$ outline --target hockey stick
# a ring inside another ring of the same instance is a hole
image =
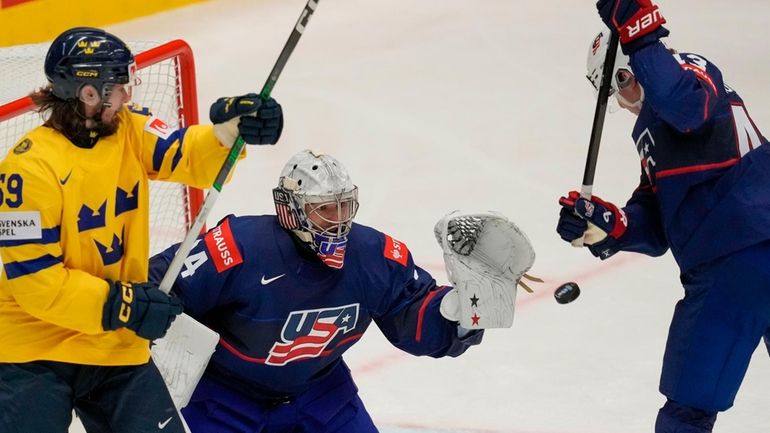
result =
[[[222,187],[233,168],[245,144],[243,138],[239,136],[231,148],[213,184],[213,189],[210,189],[192,226],[176,253],[159,287],[164,293],[169,293],[172,286],[180,272],[184,262],[192,248],[195,241],[221,191]],[[296,46],[320,0],[308,0],[302,12],[260,93],[260,98],[264,101],[268,100],[273,89],[283,69]]]
[[[603,66],[601,83],[598,93],[589,145],[586,160],[580,195],[589,201],[592,196],[592,191],[603,127],[608,103],[609,95],[619,40],[618,35],[611,32]],[[582,237],[573,241],[573,245],[579,247],[583,247],[583,239]]]
[[[152,351],[153,358],[166,382],[167,386],[178,409],[186,406],[212,355],[219,341],[219,334],[183,313],[172,324],[164,338],[155,341]],[[220,193],[222,188],[245,144],[243,138],[239,136],[230,150],[213,184],[213,189],[209,190],[199,213],[176,253],[160,284],[160,290],[169,293],[209,214]],[[309,20],[316,8],[319,0],[308,0],[260,93],[261,100],[267,100],[282,71],[305,29]]]

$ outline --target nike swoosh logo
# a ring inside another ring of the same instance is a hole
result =
[[[283,274],[267,279],[266,279],[264,275],[262,276],[261,280],[261,284],[263,285],[267,285],[285,276],[285,274]]]
[[[174,417],[170,417],[166,420],[158,423],[158,428],[162,430],[163,429],[165,428],[172,419]]]
[[[72,169],[71,169],[67,176],[60,180],[61,185],[65,185],[69,179],[72,173]]]

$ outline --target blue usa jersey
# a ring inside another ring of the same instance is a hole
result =
[[[341,361],[341,355],[361,338],[373,320],[392,344],[412,354],[436,357],[461,355],[468,347],[481,341],[482,331],[475,331],[459,339],[456,324],[445,319],[439,313],[440,301],[450,288],[436,286],[435,280],[425,271],[415,265],[406,245],[369,227],[354,224],[349,236],[344,268],[336,271],[321,263],[314,255],[302,254],[289,233],[279,225],[276,216],[227,217],[198,240],[188,257],[172,291],[183,300],[185,312],[221,334],[221,340],[206,372],[227,383],[267,397],[298,394],[321,379]],[[175,246],[152,258],[150,267],[151,279],[161,279],[176,250]]]
[[[719,69],[702,56],[690,53],[671,54],[661,42],[643,48],[631,55],[631,67],[645,91],[645,99],[632,134],[641,160],[642,169],[641,182],[624,209],[628,218],[629,228],[621,239],[621,249],[660,256],[670,248],[682,271],[770,238],[770,147],[751,118],[740,96],[724,83]]]

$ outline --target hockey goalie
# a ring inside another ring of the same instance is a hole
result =
[[[192,432],[233,431],[294,431],[367,433],[377,431],[360,397],[342,355],[360,339],[370,324],[374,323],[394,346],[415,356],[456,357],[481,341],[485,328],[511,327],[517,285],[536,257],[526,236],[511,222],[497,213],[450,214],[437,223],[435,231],[443,252],[452,286],[439,286],[430,274],[416,265],[407,245],[373,228],[352,222],[359,207],[358,191],[342,163],[328,155],[303,150],[286,162],[273,193],[276,215],[227,216],[199,239],[171,291],[182,300],[186,313],[220,334],[220,341],[201,379],[182,412]],[[173,246],[150,261],[153,278],[162,277],[178,246]]]

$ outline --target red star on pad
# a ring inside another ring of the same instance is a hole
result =
[[[478,315],[474,314],[472,317],[472,324],[474,325],[478,325],[479,323],[480,317]]]

